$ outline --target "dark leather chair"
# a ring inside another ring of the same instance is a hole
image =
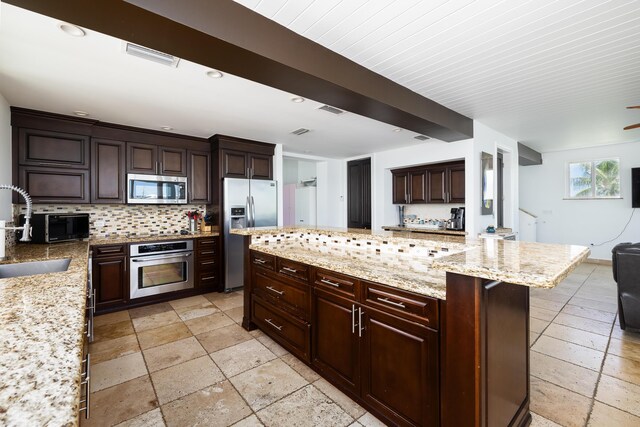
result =
[[[640,243],[622,243],[615,246],[612,250],[612,267],[614,280],[617,282],[618,294],[619,320],[621,329],[628,327],[635,329],[640,329]]]

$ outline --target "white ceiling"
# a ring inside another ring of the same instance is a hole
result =
[[[540,151],[546,151],[640,140],[640,130],[623,131],[623,126],[640,122],[640,110],[630,111],[624,107],[640,104],[640,0],[564,0],[367,0],[235,0],[247,7],[324,46],[445,106],[485,124]]]

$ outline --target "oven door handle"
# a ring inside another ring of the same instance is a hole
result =
[[[142,262],[156,260],[175,258],[187,258],[193,255],[191,254],[193,253],[188,253],[186,254],[170,254],[158,256],[143,257],[137,258],[132,258],[131,261],[134,262]]]

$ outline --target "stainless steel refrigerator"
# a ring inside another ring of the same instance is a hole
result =
[[[244,275],[243,240],[242,236],[230,234],[230,230],[236,228],[259,227],[277,226],[277,181],[224,178],[223,183],[223,211],[225,279],[225,291],[243,286]]]

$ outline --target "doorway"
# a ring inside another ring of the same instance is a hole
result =
[[[371,229],[371,158],[367,158],[347,162],[347,176],[348,220],[347,224],[348,228],[352,228]]]
[[[502,151],[498,151],[497,156],[497,227],[504,228],[504,155]]]
[[[317,226],[317,162],[312,160],[284,157],[283,160],[283,226]]]

